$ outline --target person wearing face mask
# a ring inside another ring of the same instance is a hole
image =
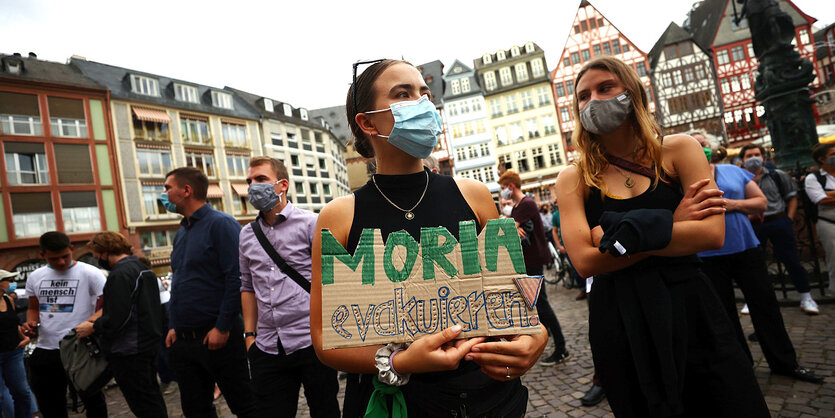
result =
[[[835,143],[820,143],[813,146],[812,157],[815,162],[819,164],[819,170],[807,174],[804,182],[806,194],[813,204],[817,205],[818,215],[815,224],[819,239],[825,251],[829,282],[828,287],[829,291],[835,291],[835,176]]]
[[[22,418],[31,416],[34,411],[31,410],[31,394],[28,384],[23,359],[23,349],[29,341],[29,337],[24,334],[15,311],[15,303],[9,295],[17,288],[16,279],[20,273],[0,270],[0,288],[3,292],[0,302],[0,375],[11,396],[12,405],[1,405],[0,410],[6,412],[8,417]],[[4,401],[0,400],[0,404]]]
[[[438,175],[423,167],[422,160],[431,154],[442,130],[440,116],[430,100],[431,93],[419,71],[409,63],[399,60],[379,60],[354,65],[367,65],[351,85],[346,98],[346,111],[357,151],[366,158],[375,158],[378,170],[368,183],[350,195],[333,200],[320,213],[312,248],[313,255],[321,253],[321,230],[326,228],[351,255],[355,252],[363,229],[379,229],[385,242],[392,232],[403,230],[419,241],[422,227],[445,227],[454,237],[459,238],[459,221],[475,221],[476,231],[481,231],[487,221],[499,216],[487,186],[475,181]],[[519,379],[539,358],[547,341],[547,331],[534,335],[505,336],[505,340],[479,338],[457,339],[463,330],[457,325],[418,339],[407,347],[391,345],[322,350],[321,259],[315,255],[312,260],[312,281],[310,315],[311,337],[318,356],[327,365],[349,373],[342,412],[345,417],[388,416],[391,407],[399,416],[432,417],[472,416],[524,416],[527,404],[527,390]]]
[[[219,386],[231,411],[238,416],[255,417],[255,405],[247,366],[241,317],[240,278],[238,247],[241,226],[232,216],[213,209],[206,201],[209,180],[198,168],[182,166],[167,173],[160,199],[167,210],[184,216],[174,239],[171,257],[172,280],[170,292],[168,329],[165,343],[169,350],[169,363],[177,378],[183,412],[187,416],[213,417],[216,412],[212,402],[215,383]]]
[[[241,303],[244,322],[244,332],[258,417],[296,416],[299,388],[303,384],[311,417],[338,417],[340,413],[337,397],[339,387],[336,372],[319,361],[313,348],[310,335],[310,304],[311,250],[317,218],[316,214],[296,207],[285,197],[290,183],[287,170],[281,161],[270,157],[263,156],[250,159],[247,181],[249,185],[248,200],[260,212],[256,220],[243,228],[240,234]]]
[[[162,308],[160,304],[157,276],[134,255],[132,246],[124,236],[116,232],[97,233],[88,243],[88,247],[103,269],[110,271],[104,288],[102,315],[97,319],[88,321],[75,328],[80,338],[86,337],[93,333],[101,336],[102,349],[106,356],[115,379],[132,413],[138,417],[167,417],[167,409],[156,376],[156,354],[164,329]]]
[[[576,164],[561,171],[556,186],[560,210],[562,237],[573,265],[582,277],[589,277],[589,334],[595,369],[615,416],[769,416],[769,412],[752,370],[708,278],[701,272],[696,252],[720,248],[724,241],[724,211],[721,194],[711,176],[702,146],[688,135],[663,136],[649,109],[645,87],[633,68],[614,57],[599,57],[588,62],[576,73],[574,95],[574,115],[577,122],[572,139],[580,154]]]
[[[767,200],[767,207],[762,215],[752,214],[751,218],[754,225],[754,230],[763,247],[767,241],[771,241],[775,256],[783,263],[801,299],[800,304],[800,310],[810,315],[816,315],[820,313],[819,307],[812,297],[806,270],[800,263],[798,247],[793,228],[793,222],[798,202],[797,187],[791,176],[779,169],[769,169],[762,163],[766,152],[762,146],[755,144],[750,144],[743,147],[740,151],[743,167],[754,175],[754,180],[763,192]]]
[[[534,200],[521,192],[521,180],[519,174],[512,170],[507,170],[498,180],[501,190],[500,194],[502,198],[512,200],[510,217],[515,220],[518,232],[521,240],[527,275],[532,276],[543,276],[543,265],[550,263],[550,254],[545,236],[545,232],[538,208]],[[547,296],[544,280],[536,304],[540,319],[554,341],[554,350],[551,354],[540,360],[540,364],[548,366],[563,362],[570,357],[558,319],[551,306]]]
[[[786,330],[774,290],[768,277],[767,265],[762,247],[747,216],[765,211],[767,199],[754,180],[754,174],[733,165],[725,164],[711,164],[712,173],[719,188],[723,193],[723,202],[726,210],[725,221],[725,241],[722,248],[698,253],[703,263],[702,269],[710,279],[730,319],[737,338],[751,362],[754,362],[738,317],[733,284],[735,282],[744,295],[759,342],[770,369],[775,373],[791,376],[799,380],[820,383],[821,378],[798,364],[796,352]],[[701,132],[692,132],[692,136],[710,151],[711,146]],[[712,156],[722,152],[711,152]]]

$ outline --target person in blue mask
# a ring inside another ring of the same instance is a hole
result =
[[[486,185],[473,181],[438,175],[423,167],[422,160],[432,153],[442,129],[440,117],[431,101],[431,93],[419,71],[408,62],[396,60],[378,60],[356,77],[347,95],[346,109],[357,151],[367,158],[376,158],[377,172],[368,183],[350,195],[333,200],[320,213],[312,249],[313,255],[321,252],[321,230],[326,228],[349,253],[355,253],[363,228],[380,229],[384,240],[393,232],[404,230],[419,241],[421,228],[442,226],[459,239],[459,221],[475,220],[478,231],[490,220],[499,216]],[[506,341],[486,341],[482,338],[455,340],[463,332],[458,325],[417,340],[407,347],[376,346],[322,350],[321,263],[320,257],[313,257],[310,319],[313,344],[320,359],[333,368],[349,372],[343,411],[344,417],[388,416],[385,397],[379,394],[395,392],[398,385],[402,394],[393,396],[392,405],[394,416],[486,416],[524,416],[527,405],[527,390],[519,379],[536,361],[544,350],[548,335],[544,329],[538,335],[508,336]]]
[[[724,240],[724,211],[721,194],[711,176],[702,146],[686,134],[663,137],[651,112],[644,84],[632,67],[613,57],[599,57],[586,63],[576,75],[573,105],[576,126],[571,140],[581,153],[576,164],[561,171],[556,184],[563,241],[574,266],[582,277],[592,277],[589,294],[589,336],[595,368],[615,417],[722,416],[769,416],[769,411],[750,366],[708,278],[700,270],[697,252],[721,247]]]

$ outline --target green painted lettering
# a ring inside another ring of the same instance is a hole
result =
[[[321,259],[321,269],[322,285],[334,284],[334,259],[338,260],[355,272],[362,263],[362,285],[369,284],[374,285],[375,280],[374,273],[375,257],[373,245],[374,243],[374,230],[370,229],[364,229],[361,234],[360,239],[353,256],[352,257],[326,228],[321,231],[322,252]]]
[[[389,234],[385,247],[383,262],[384,270],[389,280],[395,283],[403,282],[408,279],[416,261],[419,250],[419,245],[409,233],[404,231],[398,231]],[[402,246],[406,248],[406,256],[403,262],[403,266],[401,270],[397,270],[393,263],[393,249],[398,246]]]
[[[463,264],[463,270],[465,275],[477,274],[481,272],[481,267],[479,259],[478,246],[478,240],[474,221],[461,221],[459,224],[459,235],[461,247],[461,252]]]
[[[450,278],[455,276],[458,272],[457,268],[449,261],[446,255],[452,252],[456,249],[458,242],[446,228],[442,227],[435,227],[431,228],[421,228],[420,240],[422,252],[423,264],[423,276],[424,280],[435,280],[435,274],[434,264],[437,263]],[[438,244],[441,236],[445,238],[443,244]]]
[[[503,219],[493,219],[488,221],[485,230],[485,258],[487,270],[495,272],[497,269],[498,247],[505,247],[510,257],[515,272],[521,274],[526,274],[526,270],[524,260],[521,244],[513,218],[505,218]]]

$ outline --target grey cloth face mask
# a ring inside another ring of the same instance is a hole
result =
[[[611,133],[622,125],[626,120],[632,110],[632,103],[628,93],[624,92],[612,98],[601,100],[593,100],[588,103],[584,109],[580,111],[580,118],[583,128],[592,133],[598,135]]]
[[[282,193],[276,194],[274,188],[274,184],[278,184],[280,180],[275,183],[250,183],[248,190],[248,200],[257,210],[262,211],[270,210],[278,204]]]

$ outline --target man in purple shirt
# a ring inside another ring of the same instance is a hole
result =
[[[312,417],[339,417],[340,413],[337,399],[338,385],[336,371],[322,364],[315,354],[310,335],[309,307],[310,303],[309,286],[305,289],[281,268],[262,246],[253,229],[253,223],[242,228],[240,235],[241,300],[246,343],[258,416],[268,417],[292,417],[296,414],[300,384],[304,384],[305,395]],[[317,217],[314,213],[294,207],[286,198],[289,182],[287,170],[282,161],[264,156],[251,158],[247,180],[249,187],[249,200],[260,213],[256,220],[269,243],[288,266],[297,272],[300,280],[311,281],[311,250]]]

